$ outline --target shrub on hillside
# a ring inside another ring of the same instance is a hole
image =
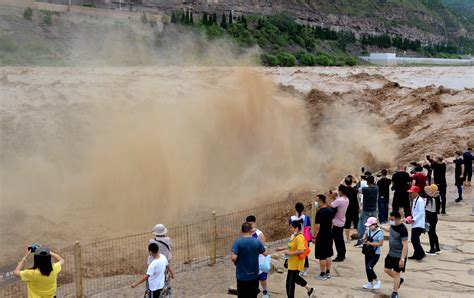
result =
[[[278,59],[278,63],[280,66],[284,66],[289,67],[295,66],[297,61],[295,56],[290,53],[283,52],[279,52],[276,56]]]
[[[25,19],[30,20],[31,22],[33,14],[33,9],[29,7],[27,8],[26,8],[23,15]]]
[[[316,63],[315,56],[309,53],[305,52],[300,52],[297,56],[297,60],[298,60],[300,65],[305,66],[314,66]]]
[[[265,53],[261,55],[260,60],[261,58],[261,63],[265,66],[272,66],[272,67],[280,65],[279,64],[278,58],[274,55]]]
[[[321,54],[317,56],[316,55],[315,61],[317,65],[326,66],[333,66],[336,64],[336,60],[335,57],[332,56],[327,54]]]
[[[344,60],[345,65],[351,66],[355,66],[357,63],[357,59],[354,57],[345,57]]]

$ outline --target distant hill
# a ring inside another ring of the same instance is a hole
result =
[[[474,0],[442,0],[443,3],[451,9],[461,14],[463,14],[469,17],[473,20],[474,20]]]

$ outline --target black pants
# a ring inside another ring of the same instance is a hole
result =
[[[379,215],[378,215],[380,224],[388,221],[388,206],[389,204],[388,199],[383,198],[379,198],[378,201],[378,209]]]
[[[161,293],[162,289],[158,289],[160,290],[152,291],[151,292],[150,298],[159,298]]]
[[[426,211],[426,219],[430,226],[429,225],[428,237],[429,235],[430,249],[432,251],[440,251],[439,246],[438,237],[436,233],[436,226],[438,221],[438,217],[436,213],[434,212]]]
[[[346,250],[344,238],[343,234],[344,230],[344,227],[341,227],[333,226],[332,230],[333,234],[333,238],[337,253],[337,259],[345,259]]]
[[[470,168],[465,168],[464,170],[463,177],[463,181],[469,181],[470,183],[472,176],[472,167]]]
[[[259,282],[258,277],[257,279],[249,281],[245,281],[237,280],[237,286],[238,298],[256,298],[260,292],[259,287]]]
[[[446,195],[447,187],[448,186],[444,185],[437,184],[439,193],[441,198],[441,212],[444,213],[446,212]],[[436,210],[439,211],[439,208]]]
[[[372,281],[377,279],[377,275],[375,273],[374,268],[378,261],[380,257],[380,255],[378,254],[374,254],[372,255],[365,255],[365,266],[367,278],[369,282],[373,282]]]
[[[418,228],[412,228],[411,233],[412,233],[411,238],[411,240],[414,250],[413,256],[417,259],[420,259],[425,256],[425,253],[422,246],[421,245],[420,238],[421,234],[425,232],[424,228],[416,227]]]
[[[294,298],[295,296],[295,286],[296,284],[300,286],[305,287],[308,283],[299,275],[300,271],[296,270],[288,270],[287,278],[286,283],[286,287],[287,297],[290,298]]]
[[[305,259],[304,268],[309,268],[309,260],[307,256]]]
[[[411,212],[410,203],[407,191],[397,190],[394,193],[394,195],[392,203],[392,210],[394,211],[398,211],[400,207],[404,209],[404,217],[411,216]]]

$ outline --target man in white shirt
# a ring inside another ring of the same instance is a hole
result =
[[[165,276],[167,272],[171,272],[170,273],[171,278],[174,278],[174,274],[169,265],[167,260],[165,256],[159,253],[159,249],[157,243],[150,243],[148,247],[149,253],[153,260],[148,266],[146,274],[136,282],[132,283],[131,287],[134,288],[146,281],[148,281],[148,285],[150,292],[150,298],[158,298],[165,284]]]
[[[408,191],[410,198],[412,201],[412,231],[411,240],[414,250],[413,256],[408,258],[421,261],[426,255],[420,242],[420,237],[422,233],[425,233],[425,210],[426,206],[425,199],[419,196],[420,190],[418,186],[412,186]]]

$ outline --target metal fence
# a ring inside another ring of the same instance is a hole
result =
[[[225,215],[218,215],[214,212],[210,213],[210,218],[197,222],[168,229],[168,235],[173,241],[173,269],[177,273],[208,265],[214,265],[218,258],[229,255],[233,241],[239,236],[241,225],[248,215],[256,215],[258,228],[264,231],[267,241],[276,241],[288,237],[288,217],[294,213],[294,203],[298,201],[305,202],[309,212],[312,199],[310,193],[291,194],[283,201]],[[86,297],[99,293],[128,286],[140,274],[146,272],[147,245],[152,233],[143,233],[134,235],[81,245],[77,243],[62,249],[59,253],[66,260],[58,279],[58,297]],[[18,281],[4,287],[0,288],[0,297],[26,297],[26,285]]]

